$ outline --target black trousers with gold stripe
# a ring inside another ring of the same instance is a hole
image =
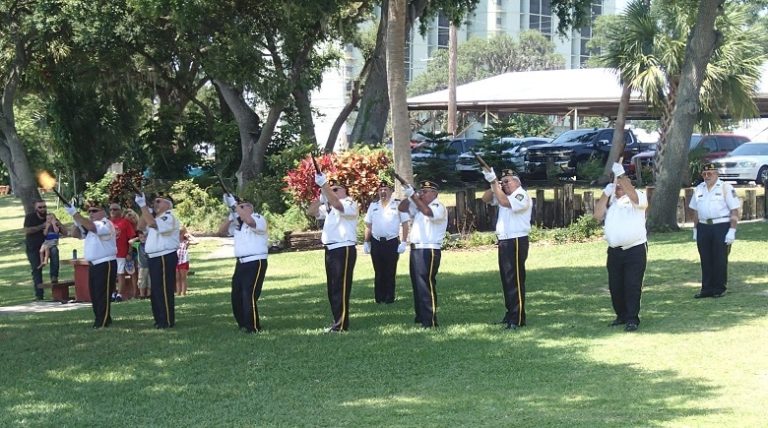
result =
[[[151,302],[155,328],[167,328],[175,326],[175,302],[174,297],[176,277],[176,267],[178,259],[176,251],[162,256],[149,258],[148,266],[149,270],[151,285]]]
[[[244,263],[237,261],[232,279],[232,285],[231,298],[233,313],[239,327],[251,332],[257,331],[261,330],[257,302],[261,293],[267,267],[267,260],[263,259]]]
[[[506,311],[503,321],[507,324],[512,324],[523,327],[526,323],[525,301],[526,287],[525,289],[526,272],[525,263],[528,255],[529,245],[529,240],[527,236],[515,238],[500,240],[498,244],[498,260]]]
[[[331,330],[338,331],[346,331],[349,326],[349,306],[350,296],[353,278],[353,273],[357,255],[355,246],[347,246],[331,250],[325,249],[325,262],[327,281],[327,292],[334,320]]]
[[[107,327],[112,323],[111,312],[110,289],[115,286],[117,270],[117,264],[116,260],[105,262],[95,265],[89,264],[89,276],[88,283],[92,306],[95,318],[93,326],[95,328]]]
[[[415,321],[425,327],[437,327],[438,325],[436,314],[437,306],[436,277],[439,269],[441,258],[441,250],[437,249],[418,249],[412,248],[410,252],[410,276],[413,289],[415,316]]]
[[[395,300],[395,282],[397,265],[399,258],[398,248],[400,241],[397,237],[389,240],[381,241],[374,239],[371,240],[371,250],[370,254],[374,269],[375,274],[374,285],[374,297],[376,303],[393,303]]]

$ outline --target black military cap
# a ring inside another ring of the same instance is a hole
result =
[[[386,187],[391,189],[394,187],[392,182],[391,179],[380,179],[380,181],[378,187],[379,188]]]
[[[428,180],[424,180],[419,183],[420,187],[420,189],[429,189],[437,191],[439,190],[439,186],[433,181]]]
[[[161,191],[156,194],[156,198],[164,199],[170,202],[172,206],[174,203],[174,202],[170,194]]]
[[[345,189],[348,189],[348,187],[346,184],[346,183],[339,179],[330,179],[329,181],[329,185],[331,188],[336,187],[341,187]]]
[[[518,175],[513,169],[503,169],[501,175],[502,179],[504,177],[510,176],[515,177]]]
[[[718,169],[715,164],[710,162],[711,163],[705,163],[703,166],[702,171],[713,171],[717,172],[718,170]]]

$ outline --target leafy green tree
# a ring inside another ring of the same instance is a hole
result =
[[[660,143],[655,164],[660,196],[654,196],[662,202],[650,210],[649,222],[652,226],[667,229],[677,228],[675,210],[680,184],[678,170],[687,170],[688,142],[695,123],[706,133],[723,125],[722,117],[727,115],[736,118],[752,117],[757,113],[752,96],[765,57],[762,53],[761,36],[748,22],[746,8],[729,2],[713,16],[709,10],[705,13],[718,28],[706,59],[700,56],[707,52],[696,53],[700,74],[696,79],[701,89],[694,92],[686,78],[693,72],[690,56],[694,55],[686,45],[691,34],[702,29],[699,16],[683,2],[658,2],[652,6],[643,1],[635,1],[628,6],[626,15],[608,28],[608,44],[602,57],[603,64],[617,68],[626,87],[640,91],[652,107],[661,116]],[[674,126],[676,117],[681,121],[684,129],[691,128],[683,134]]]

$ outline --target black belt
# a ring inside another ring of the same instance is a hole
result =
[[[372,235],[372,239],[381,242],[386,242],[392,240],[399,239],[396,237],[388,239],[385,237],[379,237],[381,238],[373,237]]]

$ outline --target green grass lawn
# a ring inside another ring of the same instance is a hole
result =
[[[445,252],[438,280],[440,328],[430,332],[415,327],[406,258],[400,259],[397,303],[385,306],[373,304],[371,259],[359,253],[352,296],[350,333],[331,335],[321,333],[331,320],[326,295],[321,251],[271,255],[260,308],[265,333],[245,336],[236,329],[229,305],[229,281],[233,268],[232,259],[208,259],[217,244],[210,240],[192,248],[190,295],[177,300],[177,327],[167,331],[154,330],[148,300],[113,304],[113,327],[93,331],[91,309],[51,313],[0,315],[0,426],[482,426],[505,427],[729,426],[766,427],[768,395],[768,266],[765,261],[767,223],[742,224],[731,255],[729,294],[721,299],[693,300],[699,277],[698,257],[689,231],[652,236],[639,332],[629,333],[606,327],[613,318],[607,289],[604,242],[532,246],[528,263],[528,326],[513,333],[491,323],[504,315],[495,248]],[[0,306],[31,301],[32,291],[21,235],[22,210],[13,198],[2,197],[0,207]],[[64,238],[61,252],[63,259],[82,243]]]

